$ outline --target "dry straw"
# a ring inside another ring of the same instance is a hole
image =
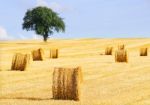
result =
[[[58,58],[58,49],[51,49],[50,52],[50,58],[54,58],[54,59]]]
[[[112,55],[113,47],[107,47],[105,50],[105,55]]]
[[[126,50],[117,50],[115,53],[115,61],[118,62],[128,62],[128,55]]]
[[[53,83],[52,87],[53,97],[55,99],[70,100],[74,100],[79,101],[80,99],[80,84],[83,80],[82,77],[83,79],[81,72],[81,68],[79,67],[75,68],[55,68],[53,74]]]
[[[33,50],[32,53],[33,62],[34,61],[43,60],[43,55],[44,53],[42,49],[41,48],[37,50]]]
[[[140,51],[140,56],[147,56],[148,54],[148,48],[141,48]]]
[[[118,45],[118,50],[124,50],[125,49],[125,45],[123,43],[122,45]]]
[[[11,70],[18,70],[22,71],[26,70],[26,68],[29,63],[30,59],[30,55],[28,54],[23,54],[17,53],[13,56],[12,63]]]
[[[83,83],[83,76],[81,67],[80,66],[78,67],[77,68],[79,72],[80,79],[80,83]]]

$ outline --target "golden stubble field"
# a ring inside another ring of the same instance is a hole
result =
[[[0,42],[0,105],[150,105],[150,49],[147,56],[139,57],[139,49],[142,47],[150,47],[150,38],[146,38],[122,39],[96,39],[88,39],[60,40],[50,40],[46,43],[42,42],[42,40],[13,41],[5,42]],[[55,67],[69,67],[81,66],[83,71],[82,70],[84,79],[81,90],[81,101],[77,101],[57,100],[52,99],[52,74]],[[26,71],[10,71],[12,59],[13,54],[18,52],[25,53],[31,53],[31,51],[38,48],[44,48],[44,61],[31,61]],[[103,55],[106,47],[111,45],[116,48],[118,44],[125,44],[127,50],[129,54],[129,63],[115,63],[114,51],[112,56],[110,55]],[[49,49],[58,47],[59,51],[59,59],[49,59]]]

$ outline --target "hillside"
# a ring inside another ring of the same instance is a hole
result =
[[[98,39],[70,39],[63,40],[59,39],[55,40],[50,40],[46,43],[38,40],[15,41],[5,42],[0,42],[0,105],[150,105],[150,49],[148,56],[144,57],[139,56],[139,49],[142,47],[146,47],[150,48],[150,38],[120,39]],[[54,67],[69,67],[82,66],[84,81],[81,90],[81,101],[77,102],[73,101],[55,100],[52,99],[52,75]],[[31,51],[38,48],[44,48],[44,61],[31,61],[30,65],[28,66],[27,71],[10,71],[12,59],[13,54],[18,52],[23,53],[31,53]],[[109,46],[113,46],[115,51],[118,44],[125,44],[127,50],[129,54],[129,63],[115,63],[114,52],[112,56],[108,55],[103,55],[106,47]],[[49,50],[52,48],[59,48],[59,59],[49,59]]]

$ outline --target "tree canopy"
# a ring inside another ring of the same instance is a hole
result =
[[[47,41],[48,36],[53,34],[56,30],[56,32],[61,32],[59,31],[64,32],[65,30],[65,24],[62,18],[58,16],[58,14],[51,9],[47,7],[37,7],[30,10],[26,10],[28,11],[26,12],[24,17],[23,20],[22,28],[28,31],[32,31],[32,30],[36,32],[36,34],[44,36],[43,37],[45,42],[46,41]]]

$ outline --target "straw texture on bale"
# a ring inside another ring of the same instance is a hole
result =
[[[105,55],[112,55],[112,53],[113,47],[107,47],[105,50]]]
[[[79,76],[80,82],[81,83],[83,83],[83,76],[81,67],[80,66],[75,69],[78,69],[79,73],[80,78]]]
[[[147,56],[148,54],[148,48],[141,48],[140,51],[140,56]]]
[[[42,49],[41,48],[37,50],[33,50],[32,53],[33,62],[34,61],[43,60],[43,55],[44,53]]]
[[[80,85],[82,76],[81,75],[81,68],[79,67],[75,68],[55,68],[53,74],[53,83],[52,88],[53,98],[56,99],[68,100],[72,100],[79,101],[80,99]]]
[[[18,70],[22,71],[26,70],[26,68],[29,63],[30,59],[30,55],[28,54],[22,54],[18,53],[14,55],[12,61],[11,70]]]
[[[118,62],[128,62],[128,55],[126,50],[117,50],[115,53],[115,61]]]
[[[118,50],[124,50],[125,49],[125,45],[121,44],[123,45],[118,45]]]
[[[58,49],[51,49],[50,52],[50,58],[54,58],[54,59],[58,58]]]

